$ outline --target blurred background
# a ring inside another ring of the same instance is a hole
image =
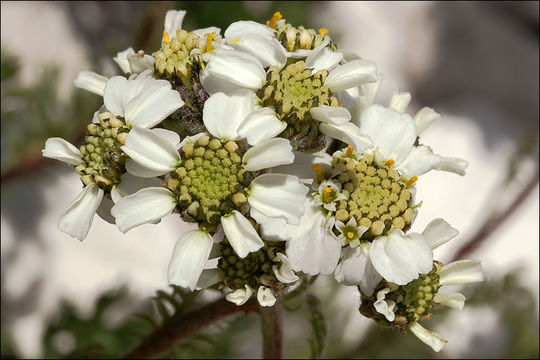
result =
[[[342,358],[375,357],[421,358],[538,358],[539,229],[538,144],[539,92],[539,2],[212,2],[1,2],[1,357],[117,357],[136,344],[153,328],[149,320],[159,323],[165,293],[173,294],[187,306],[193,298],[167,286],[166,270],[175,241],[184,228],[173,215],[165,218],[159,226],[145,225],[123,236],[115,227],[96,217],[88,237],[82,243],[57,230],[56,224],[65,207],[78,195],[81,186],[75,171],[64,164],[40,157],[46,138],[58,136],[78,145],[83,141],[85,128],[100,105],[100,97],[75,88],[73,82],[79,71],[88,69],[109,76],[119,73],[111,57],[130,46],[150,54],[159,48],[165,12],[170,9],[188,10],[182,27],[188,30],[216,25],[223,31],[233,21],[249,19],[264,23],[278,9],[293,26],[325,27],[340,47],[376,62],[384,78],[377,102],[387,104],[394,90],[410,91],[413,99],[407,111],[413,114],[423,106],[433,107],[444,117],[421,137],[436,153],[467,159],[470,163],[466,177],[433,171],[418,180],[418,199],[424,201],[412,230],[420,233],[433,218],[441,217],[461,231],[459,236],[435,252],[436,258],[446,263],[459,258],[479,259],[483,263],[486,282],[461,289],[468,299],[464,310],[437,310],[433,319],[422,324],[450,341],[442,352],[436,354],[410,334],[379,328],[357,312],[359,300],[352,289],[320,277],[303,297],[286,300],[284,357]],[[261,357],[260,323],[256,314],[233,316],[180,343],[170,357],[242,358]],[[210,292],[197,295],[201,302],[217,295]]]

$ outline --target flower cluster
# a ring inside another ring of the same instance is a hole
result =
[[[86,70],[80,73],[74,84],[103,97],[103,106],[96,112],[79,149],[61,138],[48,138],[42,155],[74,165],[84,189],[66,209],[58,223],[59,229],[82,241],[87,236],[95,214],[116,225],[122,233],[143,224],[158,224],[164,216],[176,213],[181,221],[197,225],[179,236],[168,269],[169,282],[190,289],[214,287],[225,292],[226,299],[241,306],[254,295],[261,306],[273,306],[277,298],[310,275],[333,275],[336,281],[359,289],[362,301],[359,312],[383,325],[408,329],[438,352],[446,340],[422,327],[419,322],[430,318],[433,305],[442,304],[461,309],[465,299],[462,294],[438,292],[442,286],[482,281],[481,263],[467,259],[445,265],[433,259],[433,250],[459,233],[442,219],[434,219],[421,234],[410,231],[421,203],[415,199],[417,179],[429,170],[441,170],[463,175],[468,164],[462,159],[437,155],[419,140],[423,131],[441,116],[428,106],[412,116],[405,112],[411,97],[409,93],[395,93],[387,107],[374,102],[381,81],[375,63],[341,50],[325,29],[311,29],[287,23],[278,11],[265,25],[251,21],[233,22],[223,33],[216,27],[188,31],[181,28],[186,11],[169,11],[166,15],[161,47],[151,55],[130,48],[113,58],[125,74],[108,78]]]

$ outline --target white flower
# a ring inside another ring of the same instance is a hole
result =
[[[78,196],[64,211],[58,223],[59,230],[67,233],[73,237],[83,240],[87,235],[96,212],[105,220],[111,223],[115,223],[108,210],[112,207],[110,198],[103,196],[109,193],[98,187],[98,183],[92,182],[87,185]],[[81,151],[71,144],[63,139],[59,138],[48,138],[45,144],[45,148],[42,151],[42,156],[62,161],[70,165],[80,166],[84,164]],[[113,185],[109,196],[115,202],[124,196],[133,193],[142,188],[157,185],[156,179],[140,179],[126,173],[122,175],[118,184]]]
[[[260,141],[253,147],[244,152],[241,158],[236,152],[238,146],[234,141],[242,139],[238,133],[252,105],[252,101],[243,94],[228,96],[221,94],[216,94],[205,102],[203,120],[213,139],[203,133],[184,140],[182,147],[183,153],[195,154],[198,150],[211,149],[215,155],[221,148],[219,155],[228,161],[238,161],[242,171],[256,171],[293,162],[293,154],[288,140],[277,138]],[[244,193],[235,193],[233,200],[239,204],[243,201],[249,203],[252,211],[257,211],[261,219],[282,219],[291,224],[297,224],[304,211],[303,207],[299,205],[308,190],[295,176],[272,173],[255,176]],[[133,161],[127,167],[128,171],[134,171],[139,176],[158,176],[176,171],[184,160],[176,147],[147,129],[133,128],[127,136],[125,145],[122,149]],[[164,188],[149,188],[140,191],[119,201],[111,211],[120,230],[125,233],[134,227],[154,221],[166,215],[183,200],[170,189]],[[263,247],[263,243],[259,235],[245,216],[239,210],[233,209],[217,215],[219,222],[208,218],[204,219],[222,227],[229,242],[240,258]],[[194,216],[206,216],[197,214],[197,209],[207,205],[191,199],[186,211]],[[214,188],[216,179],[207,184],[204,179],[198,178],[200,189]],[[221,171],[224,165],[212,165],[208,159],[208,166],[212,167],[209,173]],[[197,279],[192,279],[191,284],[196,284]],[[209,201],[219,201],[211,197]],[[214,216],[210,211],[208,216]],[[201,273],[191,272],[196,275]],[[176,185],[171,189],[177,189]]]
[[[423,300],[435,304],[441,304],[462,311],[466,297],[460,293],[443,293],[439,291],[446,285],[463,285],[483,281],[483,275],[481,262],[472,260],[459,260],[441,267],[440,263],[436,262],[433,272],[421,279],[429,283],[432,293],[427,293],[425,289],[419,294]],[[403,318],[398,321],[394,312],[396,308],[396,300],[385,298],[388,294],[397,289],[396,285],[392,284],[392,289],[386,287],[378,291],[376,300],[373,304],[376,311],[381,314],[390,322],[397,321],[401,327],[405,325],[423,342],[430,346],[434,351],[438,352],[443,348],[447,341],[435,333],[425,329],[416,320],[407,322]],[[434,219],[423,232],[431,246],[435,248],[441,245],[457,234],[456,230],[441,219]],[[410,288],[408,283],[405,287],[408,298],[413,298],[417,295],[409,291],[415,291],[418,285],[412,284]],[[423,306],[420,314],[429,318],[429,310],[427,315]],[[406,306],[416,306],[414,301],[409,300]],[[418,309],[408,308],[409,311]],[[429,277],[432,273],[436,277]]]
[[[261,306],[272,306],[275,304],[276,300],[275,296],[270,288],[264,286],[260,286],[257,292],[257,297],[258,301]]]
[[[172,89],[167,81],[155,80],[147,76],[141,76],[133,80],[128,80],[117,75],[108,80],[103,92],[105,106],[110,112],[102,112],[95,117],[95,124],[89,125],[89,129],[96,129],[101,120],[109,121],[114,124],[105,131],[117,130],[121,127],[131,126],[142,127],[152,127],[183,105],[183,101],[178,93]],[[89,230],[93,217],[96,212],[103,218],[108,221],[112,220],[108,211],[98,208],[105,194],[107,200],[103,202],[103,208],[110,208],[110,199],[116,202],[124,196],[135,192],[140,188],[157,185],[154,179],[138,179],[128,174],[115,174],[114,179],[106,179],[97,175],[90,176],[78,171],[82,175],[81,179],[86,186],[76,200],[66,209],[59,222],[59,229],[81,240],[85,238]],[[59,160],[75,166],[85,168],[89,166],[83,158],[83,153],[73,145],[60,138],[51,138],[46,141],[45,147],[42,152],[43,156]],[[175,135],[162,129],[153,131],[154,136],[172,141]],[[116,133],[114,142],[123,140],[121,134]],[[95,147],[95,144],[86,144],[87,150],[89,146]],[[110,188],[111,180],[115,180]],[[102,136],[96,133],[96,138]],[[114,115],[123,119],[118,119]]]
[[[289,261],[285,255],[279,252],[276,256],[276,260],[281,261],[281,266],[273,265],[272,269],[277,279],[281,282],[286,284],[294,282],[299,279],[292,269]]]
[[[231,293],[227,295],[226,294],[226,299],[231,302],[234,303],[239,306],[245,304],[249,299],[253,293],[253,291],[249,285],[245,285],[245,289],[238,289]]]
[[[322,206],[326,209],[330,211],[336,211],[336,202],[343,200],[347,198],[344,194],[341,193],[341,184],[333,181],[325,180],[318,186],[318,191],[316,196],[314,198],[314,203],[318,206]]]
[[[396,302],[392,300],[386,300],[385,297],[386,294],[391,291],[389,288],[384,288],[377,293],[377,300],[374,304],[375,309],[380,313],[384,315],[387,320],[391,322],[395,320],[395,315],[393,311],[396,305]]]
[[[369,228],[365,226],[359,226],[355,218],[352,216],[346,224],[341,221],[337,220],[335,224],[336,229],[339,233],[338,238],[343,246],[348,245],[352,248],[356,247],[360,245],[360,238]]]
[[[154,61],[153,57],[144,53],[144,51],[140,50],[136,53],[130,46],[129,48],[118,53],[113,59],[125,74],[131,74],[131,78],[135,78],[140,74],[148,70],[148,71],[153,72],[153,67]],[[80,72],[74,82],[75,86],[91,92],[98,95],[103,96],[104,89],[107,82],[108,78],[91,71],[84,70]]]

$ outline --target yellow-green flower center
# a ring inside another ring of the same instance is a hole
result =
[[[384,323],[390,324],[384,317],[375,310],[374,305],[378,291],[388,287],[391,291],[385,294],[385,301],[391,300],[395,302],[396,304],[393,310],[395,317],[393,324],[404,327],[409,323],[428,319],[432,316],[430,312],[433,305],[432,301],[440,287],[440,278],[439,274],[443,265],[435,260],[432,271],[427,274],[420,274],[418,279],[412,281],[406,285],[399,286],[383,281],[377,286],[372,296],[368,297],[362,294],[362,303],[361,312],[365,312],[368,317],[375,318]]]
[[[113,186],[121,182],[121,174],[125,173],[125,163],[128,157],[123,152],[120,148],[125,142],[125,137],[130,129],[123,120],[116,117],[107,111],[98,115],[99,123],[93,123],[87,126],[87,133],[85,137],[85,142],[80,148],[82,155],[83,164],[77,166],[76,170],[81,176],[81,181],[86,185],[92,183],[96,183],[101,188],[110,192]]]
[[[312,75],[312,69],[306,69],[304,61],[298,61],[283,68],[275,67],[270,67],[267,72],[266,84],[257,92],[263,106],[273,108],[278,118],[287,123],[287,127],[280,136],[291,139],[293,147],[303,151],[312,150],[316,148],[321,148],[324,143],[324,136],[318,131],[318,122],[311,117],[310,110],[321,105],[338,106],[338,101],[324,83],[328,74],[328,70],[321,70]]]
[[[201,61],[199,55],[205,52],[207,48],[206,44],[206,40],[191,32],[188,32],[182,29],[178,29],[175,37],[169,40],[169,33],[165,38],[165,40],[160,50],[156,51],[153,55],[155,62],[155,68],[159,77],[170,78],[176,76],[181,79],[183,84],[189,84],[191,81],[192,68],[195,62]]]
[[[235,252],[228,242],[224,241],[221,250],[221,257],[218,262],[218,269],[223,276],[223,280],[224,284],[234,290],[239,289],[243,289],[244,285],[248,285],[256,291],[261,285],[277,288],[281,285],[275,276],[273,271],[272,266],[277,264],[279,267],[279,263],[274,261],[277,253],[284,253],[285,249],[285,242],[265,242],[264,247],[257,251],[249,253],[246,257],[240,258]]]
[[[170,190],[177,195],[179,201],[178,210],[187,220],[214,225],[219,224],[221,216],[228,214],[235,208],[246,214],[249,209],[244,191],[253,177],[253,173],[243,169],[242,156],[245,150],[232,141],[226,142],[207,136],[202,136],[195,142],[188,142],[181,148],[182,163],[175,171],[168,174],[165,179]]]
[[[302,26],[297,28],[287,23],[283,23],[275,27],[276,32],[275,36],[288,51],[293,52],[299,49],[311,50],[321,44],[325,39],[329,39],[329,47],[335,51],[336,47],[332,42],[327,32],[322,29],[318,32],[313,29],[307,29]]]
[[[347,199],[338,201],[336,211],[334,215],[336,219],[346,223],[353,217],[359,226],[365,226],[370,229],[361,237],[367,240],[393,229],[405,230],[410,226],[413,216],[413,201],[411,192],[400,178],[400,174],[390,166],[377,164],[371,155],[365,155],[358,159],[344,155],[339,157],[335,156],[332,163],[333,168],[338,171],[340,175],[335,175],[332,179],[339,182],[342,186],[341,193],[345,195]]]

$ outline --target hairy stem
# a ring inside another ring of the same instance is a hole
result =
[[[162,357],[171,351],[179,341],[193,334],[212,323],[235,313],[244,312],[244,313],[257,311],[258,308],[256,299],[252,299],[242,306],[238,306],[230,302],[223,298],[189,313],[174,317],[162,326],[155,330],[147,337],[134,349],[124,356],[124,358],[137,358],[142,359]]]
[[[264,307],[260,306],[259,311],[261,319],[262,332],[263,336],[263,359],[282,359],[282,308],[281,299],[278,295],[275,305],[270,307]]]

